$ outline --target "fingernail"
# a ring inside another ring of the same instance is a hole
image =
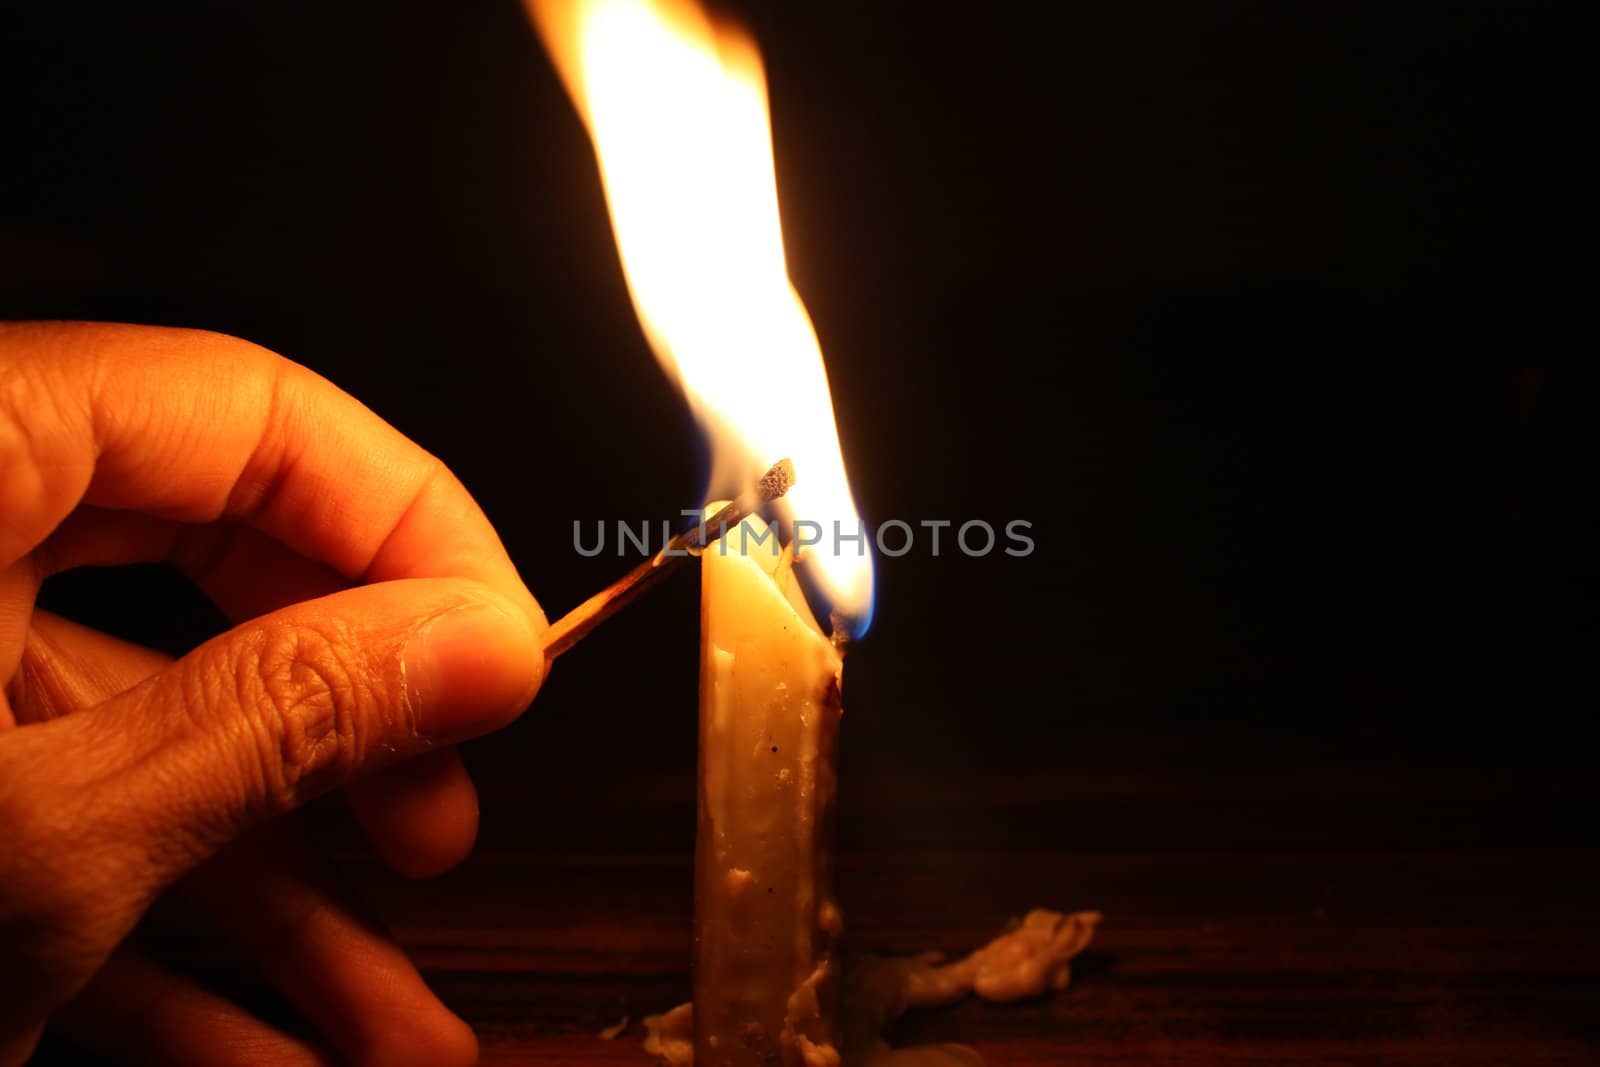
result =
[[[544,657],[526,621],[489,604],[473,604],[448,611],[426,622],[408,638],[403,655],[406,683],[418,732],[438,740],[459,740],[485,733],[510,721],[528,705],[542,680]]]

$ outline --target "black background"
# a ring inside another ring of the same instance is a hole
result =
[[[1594,161],[1584,114],[1583,38],[1574,27],[1488,5],[1073,4],[1047,22],[1026,5],[945,13],[922,3],[743,5],[768,60],[782,206],[792,274],[821,335],[856,498],[869,519],[1031,520],[1039,551],[1029,559],[910,556],[879,560],[878,618],[847,668],[846,783],[888,773],[938,789],[943,772],[1120,760],[1139,768],[1372,767],[1401,785],[1419,763],[1484,771],[1482,803],[1515,811],[1518,781],[1588,760],[1598,583],[1592,510]],[[478,496],[546,610],[558,614],[620,572],[622,562],[573,552],[572,522],[671,516],[698,501],[704,470],[690,420],[643,342],[625,292],[587,139],[517,6],[495,3],[38,5],[3,16],[0,316],[102,318],[211,328],[248,337],[321,371],[449,463]],[[558,752],[569,766],[665,765],[692,774],[697,593],[683,578],[561,660],[530,716],[467,758],[486,774],[512,775],[534,755]],[[49,603],[177,651],[216,623],[174,580],[149,570],[56,580]],[[1250,835],[1282,817],[1268,795],[1228,832]],[[893,830],[861,810],[857,842]]]

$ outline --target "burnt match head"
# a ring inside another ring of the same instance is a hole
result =
[[[760,499],[764,502],[770,502],[784,496],[796,482],[796,472],[791,459],[785,458],[774,464],[759,480],[756,487]]]

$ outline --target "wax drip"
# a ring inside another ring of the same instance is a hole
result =
[[[973,994],[990,1001],[1005,1002],[1065,989],[1070,979],[1070,961],[1088,945],[1102,916],[1097,912],[1063,913],[1036,908],[984,947],[955,962],[945,964],[939,952],[889,958],[862,954],[845,956],[840,1015],[843,1055],[830,1046],[802,1042],[797,1051],[805,1067],[898,1067],[981,1067],[982,1059],[974,1049],[950,1043],[894,1049],[883,1036],[896,1019],[908,1009],[946,1005]],[[693,1008],[683,1003],[664,1014],[645,1017],[644,1048],[670,1067],[693,1067]]]

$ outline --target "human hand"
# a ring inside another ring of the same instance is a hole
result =
[[[498,728],[522,711],[543,681],[542,616],[478,505],[442,464],[323,379],[256,346],[215,334],[124,325],[0,324],[0,752],[0,1066],[23,1061],[51,1015],[93,1045],[168,1064],[327,1063],[326,1050],[271,1027],[122,943],[153,900],[174,884],[258,963],[339,1057],[361,1063],[472,1063],[474,1035],[429,992],[401,950],[352,911],[287,813],[312,797],[347,784],[352,807],[380,855],[403,874],[431,875],[460,861],[476,836],[476,797],[451,744]],[[34,609],[40,582],[62,569],[170,559],[237,625],[175,662]]]

